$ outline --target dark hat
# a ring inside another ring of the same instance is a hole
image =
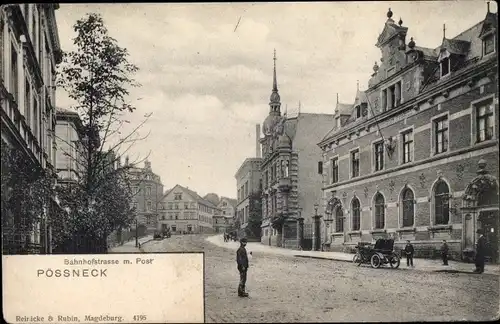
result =
[[[247,243],[247,239],[245,238],[241,238],[240,241],[242,243]]]

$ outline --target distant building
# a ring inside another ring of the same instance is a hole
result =
[[[137,215],[137,222],[139,226],[146,228],[146,232],[150,233],[155,231],[158,226],[158,218],[163,208],[162,204],[163,190],[163,185],[160,176],[153,172],[151,162],[145,160],[144,168],[133,167],[129,168],[129,180],[133,195],[132,206],[135,210]],[[125,157],[125,167],[129,167],[129,157]]]
[[[78,113],[62,108],[58,108],[56,118],[56,131],[55,129],[57,150],[56,155],[56,167],[58,178],[58,183],[62,184],[70,182],[76,183],[84,166],[85,159],[82,155],[81,138],[80,134],[81,134],[82,123]]]
[[[322,176],[318,174],[318,164],[322,151],[311,143],[317,143],[331,127],[334,120],[333,114],[320,114],[300,113],[295,117],[288,117],[281,114],[281,105],[277,85],[275,64],[273,79],[273,88],[270,100],[270,111],[263,125],[264,136],[261,140],[263,156],[261,164],[262,184],[263,189],[262,208],[263,219],[262,226],[263,233],[261,243],[288,248],[297,248],[301,243],[305,249],[311,244],[312,221],[315,214],[315,205],[321,202],[321,185]]]
[[[180,185],[176,185],[165,193],[161,200],[162,209],[160,213],[159,227],[166,228],[170,228],[172,234],[181,234],[185,233],[189,234],[214,233],[213,224],[213,216],[221,213],[220,209],[211,202],[201,197],[194,191]]]
[[[403,22],[395,23],[390,10],[377,43],[383,58],[380,67],[376,62],[366,91],[358,91],[354,105],[337,105],[336,124],[319,144],[323,151],[323,222],[321,239],[335,250],[352,250],[357,243],[363,241],[371,242],[379,238],[394,238],[397,250],[403,248],[407,239],[413,242],[417,256],[438,256],[442,239],[447,240],[452,256],[457,259],[473,250],[477,238],[476,229],[484,229],[491,246],[489,255],[498,261],[499,220],[498,108],[497,15],[488,10],[485,19],[454,37],[443,36],[443,42],[436,48],[419,47],[412,38],[407,39],[408,28],[403,26]]]
[[[35,169],[42,169],[55,173],[55,162],[56,149],[54,134],[56,126],[56,81],[56,65],[61,62],[62,57],[55,15],[55,11],[59,8],[58,4],[5,4],[0,7],[0,78],[1,133],[2,146],[13,148],[25,155],[27,163],[31,163]],[[46,221],[49,216],[61,211],[54,197],[46,207],[40,221],[33,225],[33,230],[20,229],[25,222],[24,216],[18,214],[13,215],[7,210],[2,209],[2,222],[3,253],[8,254],[24,253],[51,253],[50,239],[50,230]]]
[[[213,217],[213,225],[215,233],[220,233],[229,232],[229,230],[232,226],[234,221],[234,217],[236,213],[236,207],[237,203],[236,199],[233,199],[225,197],[221,197],[216,212]]]
[[[255,196],[258,195],[258,199],[261,200],[261,173],[260,169],[262,160],[261,158],[246,158],[236,173],[235,176],[237,184],[237,189],[236,222],[239,226],[238,236],[250,238],[260,238],[261,234],[260,228],[258,229],[252,229],[252,231],[248,228],[250,215],[251,215],[252,202]],[[262,221],[262,216],[259,211],[259,217]]]

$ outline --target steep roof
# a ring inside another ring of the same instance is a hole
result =
[[[231,206],[235,208],[237,204],[237,200],[235,199],[222,196],[221,198],[221,202],[224,198],[224,200],[227,200],[230,205],[231,203]]]
[[[175,188],[179,188],[186,192],[195,200],[199,203],[203,204],[209,207],[216,208],[218,207],[211,202],[207,200],[202,197],[196,192],[192,190],[178,184],[172,188],[168,190],[167,191],[163,196],[163,198],[164,198],[174,190]]]

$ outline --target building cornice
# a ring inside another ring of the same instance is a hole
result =
[[[496,68],[497,65],[496,56],[495,59],[490,59],[484,62],[480,62],[476,65],[455,75],[446,81],[431,88],[424,92],[419,94],[405,102],[398,107],[393,109],[387,110],[380,114],[373,116],[369,119],[361,123],[353,125],[327,138],[317,144],[321,148],[330,144],[337,140],[346,137],[357,129],[360,129],[373,126],[373,125],[384,121],[402,113],[407,110],[412,109],[416,106],[420,105],[432,98],[442,93],[444,89],[448,89],[456,86],[460,86],[465,83],[471,78],[477,78],[478,76],[488,72],[491,68]]]

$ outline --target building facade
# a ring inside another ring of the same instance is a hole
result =
[[[275,59],[273,81],[273,88],[269,103],[270,109],[269,114],[263,124],[263,136],[260,140],[262,147],[262,157],[261,168],[263,193],[262,198],[262,232],[261,243],[288,248],[298,248],[300,244],[310,244],[310,231],[313,218],[315,214],[315,205],[321,201],[321,186],[322,176],[318,174],[318,162],[321,157],[322,150],[310,143],[317,143],[330,130],[333,123],[333,114],[322,114],[300,113],[295,117],[288,117],[281,114],[281,104],[277,86],[276,73],[276,56]]]
[[[254,158],[247,158],[239,168],[235,175],[237,186],[237,201],[235,215],[237,224],[239,224],[238,235],[240,237],[246,237],[249,239],[260,239],[261,234],[259,229],[249,228],[249,223],[250,215],[255,215],[253,208],[255,197],[261,198],[261,165],[262,159],[258,157]],[[261,219],[261,215],[256,216]]]
[[[473,250],[477,238],[476,229],[484,229],[491,244],[490,256],[498,260],[498,115],[497,14],[489,13],[489,9],[484,20],[451,39],[444,35],[442,43],[436,48],[419,47],[413,39],[407,40],[408,29],[401,20],[396,25],[390,10],[377,43],[383,55],[380,66],[376,63],[367,90],[358,92],[353,105],[338,104],[334,128],[319,144],[323,152],[323,202],[322,239],[333,250],[352,250],[358,242],[391,237],[395,239],[395,248],[401,249],[408,239],[414,244],[417,256],[437,256],[442,240],[446,240],[454,258],[459,259],[468,251]]]
[[[55,16],[55,10],[59,8],[59,4],[13,4],[0,6],[0,76],[1,130],[2,144],[23,152],[27,160],[38,168],[42,168],[55,173],[55,156],[56,148],[54,137],[56,122],[55,95],[56,65],[61,62],[62,58]],[[50,253],[50,229],[45,225],[47,217],[54,210],[60,207],[52,200],[46,207],[44,214],[32,232],[18,235],[12,239],[7,239],[9,245],[18,245],[25,244],[27,240],[39,247],[46,253]]]
[[[129,158],[125,157],[125,167],[128,168],[129,180],[133,195],[132,204],[136,212],[137,226],[145,228],[146,233],[152,233],[157,229],[159,216],[163,208],[162,204],[163,190],[163,185],[160,176],[154,173],[150,162],[146,160],[144,164],[144,168],[130,167]]]
[[[166,192],[162,198],[162,209],[160,213],[159,227],[164,228],[169,228],[172,234],[191,234],[214,233],[213,222],[213,216],[222,212],[213,203],[203,198],[193,191],[186,187],[177,185]]]
[[[66,109],[58,108],[56,116],[56,128],[55,132],[57,149],[56,154],[56,167],[58,178],[58,183],[77,182],[84,162],[82,155],[81,138],[80,134],[81,134],[82,123],[78,113]]]
[[[237,200],[225,197],[221,197],[219,204],[217,206],[216,214],[214,214],[213,219],[213,226],[215,233],[227,233],[232,226],[234,221],[234,217],[236,213]]]

